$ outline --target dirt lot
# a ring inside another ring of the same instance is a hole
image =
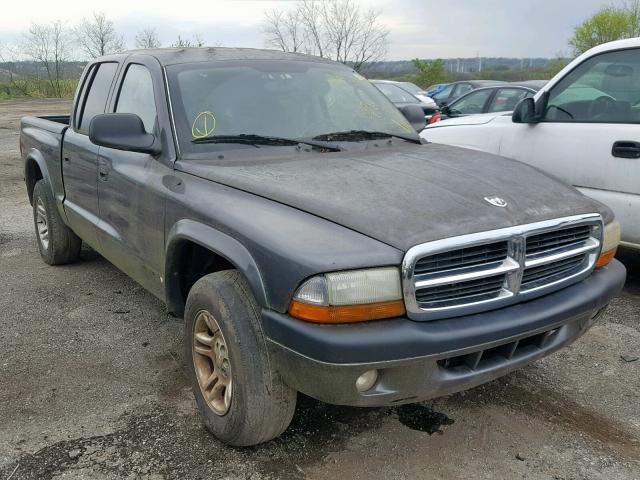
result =
[[[225,478],[234,479],[293,478],[334,479],[338,478],[597,479],[640,479],[640,361],[624,361],[640,357],[640,256],[628,252],[621,256],[631,273],[624,294],[614,301],[604,319],[575,345],[507,377],[471,391],[420,405],[391,409],[362,409],[334,407],[302,397],[291,428],[279,440],[251,449],[229,449],[208,434],[199,421],[192,396],[182,373],[181,344],[181,321],[166,314],[162,304],[92,251],[84,251],[81,263],[53,269],[39,260],[18,152],[18,118],[26,114],[65,113],[68,102],[30,101],[26,102],[0,102],[0,479]]]

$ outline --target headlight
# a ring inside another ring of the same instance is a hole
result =
[[[313,277],[305,281],[297,290],[289,307],[289,313],[294,317],[311,322],[324,323],[348,323],[402,316],[405,312],[399,270],[395,267],[368,269],[329,273]]]
[[[602,267],[610,263],[613,259],[616,253],[618,245],[620,241],[621,233],[620,224],[615,220],[605,225],[604,229],[601,253],[596,263],[596,268]]]

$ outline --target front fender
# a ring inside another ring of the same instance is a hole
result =
[[[207,225],[188,219],[182,219],[175,223],[167,236],[166,261],[165,270],[168,274],[165,283],[165,294],[170,311],[175,311],[173,304],[176,302],[175,293],[177,291],[180,279],[174,274],[168,273],[176,271],[173,264],[178,259],[177,250],[181,241],[191,241],[223,257],[244,275],[249,284],[255,299],[259,305],[265,308],[269,308],[263,280],[256,262],[246,248],[234,238]]]

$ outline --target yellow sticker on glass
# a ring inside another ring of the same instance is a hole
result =
[[[199,113],[194,120],[192,124],[192,137],[196,139],[206,137],[210,135],[215,130],[216,126],[216,121],[215,117],[213,113],[209,111],[205,111]]]

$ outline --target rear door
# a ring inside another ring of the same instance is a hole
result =
[[[501,155],[520,160],[540,168],[577,187],[587,195],[603,202],[613,209],[621,224],[623,242],[640,246],[640,50],[636,48],[602,53],[586,59],[550,88],[547,106],[543,121],[537,125],[513,124],[502,136]]]
[[[99,153],[99,174],[98,189],[100,222],[98,226],[102,254],[119,268],[159,297],[163,296],[162,277],[164,270],[164,223],[165,191],[173,176],[172,163],[175,157],[164,144],[162,153],[158,158],[148,154],[101,147]],[[159,119],[159,110],[164,119],[163,125],[168,125],[168,116],[162,83],[162,70],[154,59],[145,56],[139,58],[131,57],[118,82],[109,111],[113,112],[137,114],[142,120],[147,132],[165,139],[172,134],[168,129],[161,131]]]
[[[81,238],[94,248],[98,248],[96,228],[98,220],[97,165],[98,147],[90,142],[88,135],[89,124],[96,114],[104,113],[118,66],[117,62],[107,62],[92,65],[86,74],[76,102],[70,128],[65,132],[62,151],[62,169],[65,193],[64,208],[70,226]]]

